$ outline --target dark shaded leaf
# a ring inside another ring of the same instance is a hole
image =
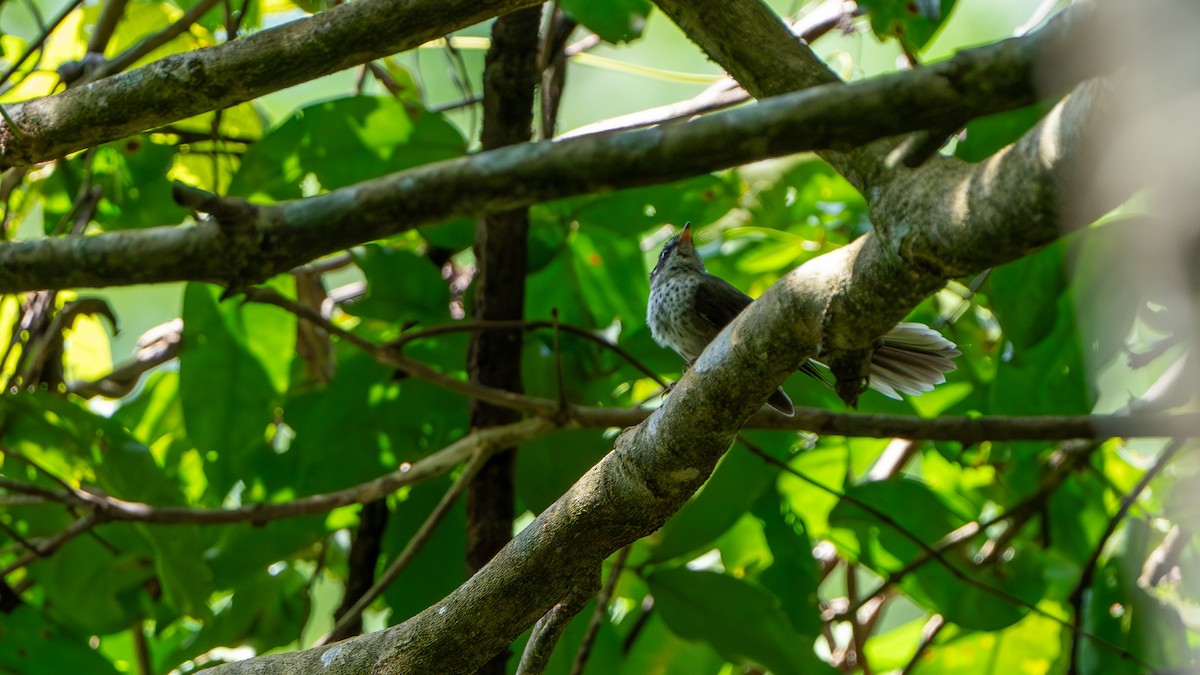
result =
[[[626,42],[640,37],[647,17],[651,9],[651,2],[647,0],[605,0],[600,2],[585,0],[564,0],[561,4],[561,9],[578,22],[589,28],[607,41],[613,43]]]
[[[813,648],[814,636],[797,633],[779,606],[779,600],[756,584],[713,572],[673,569],[656,572],[647,579],[664,620],[674,633],[686,639],[706,641],[726,659],[741,663],[756,663],[780,675],[832,672],[831,668],[816,657]]]

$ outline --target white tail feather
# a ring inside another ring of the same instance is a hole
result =
[[[872,357],[869,386],[889,398],[900,399],[900,394],[919,395],[946,381],[944,373],[955,370],[956,366],[951,359],[961,354],[956,345],[931,328],[919,323],[905,322],[899,324],[884,337]]]

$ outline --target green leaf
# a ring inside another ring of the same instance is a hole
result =
[[[61,621],[89,634],[107,634],[121,631],[141,615],[140,603],[145,586],[154,576],[151,563],[137,555],[115,554],[90,537],[82,536],[71,540],[52,556],[32,563],[28,568],[30,574],[44,590],[47,603]]]
[[[310,494],[344,488],[393,470],[403,462],[412,462],[454,440],[466,427],[466,410],[457,396],[426,382],[410,378],[396,379],[392,370],[379,364],[367,354],[356,353],[340,361],[338,376],[326,389],[304,393],[284,402],[284,419],[292,427],[295,438],[283,455],[263,453],[255,465],[268,492]]]
[[[955,0],[864,0],[860,5],[869,11],[872,30],[882,40],[893,38],[901,40],[908,49],[918,50],[924,47],[936,33],[950,13],[955,4]]]
[[[0,671],[8,673],[86,673],[99,675],[118,672],[114,665],[88,646],[86,636],[75,636],[49,620],[33,606],[21,605],[6,614],[0,615]]]
[[[644,321],[649,288],[648,276],[644,268],[642,254],[624,238],[613,233],[594,228],[588,231],[577,231],[572,241],[571,250],[574,254],[574,269],[579,281],[579,291],[597,326],[607,326],[617,319],[624,325],[633,325]]]
[[[832,672],[830,668],[816,657],[813,647],[815,636],[797,633],[779,606],[779,600],[755,583],[712,572],[672,569],[655,572],[647,580],[664,620],[674,633],[686,639],[706,641],[723,657],[735,662],[758,664],[780,675]]]
[[[217,646],[246,644],[261,653],[293,642],[300,633],[308,614],[308,577],[291,563],[282,563],[269,572],[265,568],[238,583],[217,612],[201,628],[176,644],[174,649],[162,657],[162,665],[168,666],[188,660]]]
[[[201,619],[210,616],[211,612],[207,603],[213,588],[211,571],[206,561],[207,542],[203,532],[198,526],[175,525],[168,530],[158,526],[140,526],[137,531],[153,545],[156,576],[166,600],[181,614]]]
[[[924,675],[963,675],[969,673],[1035,673],[1058,672],[1054,667],[1065,655],[1064,629],[1057,621],[1035,614],[1031,614],[1007,629],[993,632],[965,631],[953,626],[945,626],[934,644],[923,653],[914,672]],[[881,670],[898,670],[906,665],[920,639],[925,619],[908,623],[871,639],[867,644],[868,663]],[[1050,609],[1060,613],[1059,607]]]
[[[110,495],[130,501],[145,501],[161,505],[178,505],[184,503],[183,496],[176,486],[165,477],[146,446],[130,436],[119,423],[95,414],[66,399],[44,392],[22,393],[3,397],[0,409],[11,416],[5,430],[5,442],[62,479],[83,482],[95,482]]]
[[[683,555],[702,552],[701,548],[710,543],[734,524],[773,483],[778,472],[772,467],[739,447],[735,447],[723,457],[712,475],[697,494],[682,507],[651,539],[652,561],[665,561]]]
[[[236,301],[218,302],[219,288],[191,282],[186,288],[183,311],[185,346],[180,355],[180,393],[188,436],[202,452],[209,453],[209,479],[220,495],[246,476],[241,465],[252,448],[261,448],[267,427],[274,420],[274,410],[280,394],[271,372],[278,372],[277,366],[267,364],[291,358],[291,353],[266,354],[268,346],[276,343],[279,336],[270,334],[279,327],[273,322],[258,322],[253,319],[264,317],[263,308],[249,308]]]
[[[988,281],[993,310],[1002,327],[1004,337],[1009,343],[1004,347],[994,380],[988,390],[989,414],[1083,414],[1091,411],[1094,395],[1087,378],[1075,315],[1075,301],[1067,283],[1063,260],[1066,243],[1059,241],[1036,253],[996,269]]]
[[[401,325],[410,322],[425,322],[448,321],[450,296],[447,282],[442,279],[440,272],[428,259],[411,252],[371,243],[354,251],[355,261],[367,278],[367,292],[364,298],[345,307],[346,311],[357,316]]]
[[[467,527],[465,499],[460,497],[420,551],[403,572],[385,591],[384,597],[396,619],[413,616],[441,599],[463,583],[466,552],[464,533]],[[408,543],[450,486],[450,478],[423,481],[408,491],[405,499],[396,502],[385,533],[383,549],[387,553],[386,566]]]
[[[607,41],[613,43],[625,42],[633,40],[641,36],[646,19],[652,7],[650,0],[565,0],[560,4],[563,11]]]
[[[1018,349],[1032,347],[1051,335],[1060,316],[1060,298],[1069,293],[1064,260],[1065,247],[1062,243],[1056,242],[1037,252],[999,267],[993,271],[989,281],[989,296],[992,301],[992,310],[1000,320],[1005,336]]]
[[[947,501],[947,493],[936,493],[921,483],[905,478],[859,484],[850,488],[829,517],[834,528],[829,538],[845,555],[883,576],[899,571],[918,558],[928,556],[925,550],[972,518],[968,505]],[[898,583],[911,599],[959,626],[981,630],[997,630],[1016,623],[1029,611],[1022,603],[1035,604],[1043,595],[1045,584],[1041,577],[1041,563],[1034,549],[1019,550],[1013,559],[998,569],[974,567],[961,545],[906,573]]]
[[[565,222],[576,221],[585,230],[601,228],[626,237],[636,237],[652,229],[666,225],[681,227],[690,220],[696,227],[715,221],[737,206],[744,187],[737,174],[724,174],[706,174],[668,184],[621,190],[607,194],[591,195],[552,202],[543,206],[548,211],[556,214]]]
[[[820,571],[812,553],[814,545],[805,528],[804,523],[771,493],[767,492],[760,496],[752,511],[760,520],[773,559],[769,567],[758,575],[757,581],[781,599],[783,610],[789,618],[794,629],[803,634],[817,634],[821,631],[819,587],[821,582]]]
[[[829,515],[838,503],[838,497],[827,490],[814,486],[810,480],[835,491],[841,490],[847,473],[850,460],[849,449],[843,437],[823,437],[815,448],[803,451],[788,461],[788,466],[805,478],[800,477],[788,472],[780,472],[777,484],[777,489],[789,511],[803,521],[805,530],[814,538],[824,538],[829,529]]]
[[[330,190],[416,166],[463,155],[467,147],[462,135],[440,115],[413,108],[396,98],[358,96],[319,103],[300,110],[247,151],[229,189],[229,194],[256,199],[285,200],[304,196],[305,177],[310,175],[317,185],[309,187]]]
[[[120,230],[178,223],[186,217],[187,211],[174,202],[169,174],[177,151],[173,146],[152,142],[146,135],[103,146],[97,150],[93,165],[93,182],[103,188],[103,198],[96,211],[95,220],[104,230]]]
[[[1013,110],[977,118],[967,124],[965,138],[957,143],[954,150],[954,155],[968,162],[979,162],[989,157],[999,150],[1017,140],[1037,123],[1049,109],[1049,104],[1041,102]]]
[[[537,514],[556,500],[589,469],[612,449],[613,441],[594,428],[566,431],[522,444],[518,455],[515,483],[517,493],[525,507]]]
[[[652,612],[626,656],[620,674],[625,675],[642,675],[649,672],[658,675],[716,675],[724,671],[726,663],[707,642],[684,639],[667,628],[660,612]]]

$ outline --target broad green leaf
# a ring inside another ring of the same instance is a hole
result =
[[[302,551],[308,551],[327,534],[323,515],[275,520],[265,525],[239,524],[206,528],[206,534],[213,542],[205,552],[205,558],[212,573],[213,586],[219,589],[236,588],[253,584],[253,579],[266,572],[269,567],[277,562],[294,558]]]
[[[400,170],[465,154],[466,146],[461,134],[441,116],[415,108],[391,97],[359,96],[318,103],[300,110],[247,151],[228,193],[255,199],[285,200],[303,196],[305,179],[310,174],[318,189],[331,190]]]
[[[850,488],[829,517],[834,529],[829,537],[843,554],[883,576],[902,570],[911,562],[928,555],[927,549],[970,519],[969,507],[956,501],[947,501],[949,495],[936,493],[916,481],[900,478],[862,484]],[[961,546],[928,561],[905,575],[898,584],[916,602],[961,626],[981,630],[998,630],[1019,621],[1028,611],[1026,605],[1041,600],[1045,584],[1041,577],[1042,565],[1033,548],[1018,550],[1013,559],[997,569],[974,567]]]
[[[517,456],[516,489],[523,505],[535,513],[539,513],[556,500],[589,469],[613,448],[613,440],[604,436],[599,430],[583,430],[569,430],[523,444]]]
[[[964,631],[948,625],[932,646],[921,655],[915,672],[925,675],[961,675],[967,673],[1056,673],[1055,665],[1065,656],[1064,628],[1057,621],[1035,614],[1030,614],[1009,628],[993,632]],[[867,642],[867,653],[871,664],[882,669],[890,665],[886,660],[892,655],[892,650],[902,650],[903,659],[896,667],[904,667],[920,640],[921,628],[925,621],[920,619]],[[1047,611],[1061,613],[1062,609],[1056,606],[1046,606]]]
[[[179,613],[199,619],[207,618],[211,613],[207,601],[213,589],[211,572],[206,561],[207,544],[205,534],[200,527],[192,525],[175,525],[168,529],[155,525],[139,527],[139,532],[153,545],[156,577],[166,599]]]
[[[458,218],[450,221],[422,227],[420,231],[421,236],[432,246],[456,252],[471,247],[475,239],[476,225],[476,218]]]
[[[1063,483],[1050,497],[1045,507],[1043,524],[1047,529],[1050,546],[1069,560],[1081,566],[1090,558],[1096,544],[1107,527],[1111,516],[1106,507],[1105,486],[1088,473],[1079,473]]]
[[[720,567],[726,573],[738,578],[753,577],[773,564],[772,552],[767,542],[763,526],[759,519],[748,513],[744,513],[734,523],[712,542],[712,546],[720,555]]]
[[[466,424],[466,410],[458,397],[426,382],[414,379],[396,379],[392,370],[382,366],[365,354],[355,354],[340,361],[338,377],[326,389],[304,393],[285,402],[283,417],[293,430],[294,439],[285,453],[261,455],[255,465],[268,492],[310,494],[345,488],[394,470],[403,462],[411,462],[456,440]]]
[[[20,605],[7,614],[0,615],[0,671],[11,673],[86,673],[98,675],[118,672],[110,662],[88,646],[87,635],[76,635],[47,619],[37,608],[27,605]]]
[[[576,0],[564,0],[561,6],[563,11],[607,41],[614,43],[631,41],[641,36],[646,19],[651,9],[650,0],[604,0],[600,1]]]
[[[712,475],[697,494],[682,507],[651,539],[653,561],[662,561],[689,554],[698,554],[705,545],[710,543],[735,523],[774,481],[778,472],[762,460],[739,447],[735,447],[724,456]]]
[[[649,295],[649,282],[643,266],[642,255],[627,239],[613,233],[594,228],[587,231],[577,231],[572,241],[571,249],[574,254],[574,268],[583,300],[598,326],[608,326],[616,319],[624,325],[632,325],[644,321],[647,299]]]
[[[1006,344],[993,382],[988,391],[989,412],[995,414],[1080,414],[1090,412],[1094,398],[1087,379],[1075,317],[1074,303],[1063,268],[1065,244],[1061,240],[1036,253],[995,269],[989,280],[993,311],[1000,322]]]
[[[307,576],[290,563],[281,563],[269,572],[265,569],[239,583],[220,605],[220,609],[199,630],[176,643],[174,650],[165,654],[160,668],[188,660],[217,646],[246,644],[261,652],[288,644],[297,639],[308,615]]]
[[[780,471],[777,488],[787,509],[804,523],[804,529],[814,538],[824,538],[829,530],[829,514],[839,502],[836,492],[842,489],[849,466],[850,458],[848,447],[843,437],[823,437],[815,448],[804,450],[788,461],[788,465],[796,474]]]
[[[405,250],[399,250],[376,244],[369,244],[354,251],[355,261],[366,277],[367,283],[366,297],[345,307],[346,311],[361,317],[397,324],[412,322],[425,323],[449,320],[449,288],[436,266],[426,258]]]
[[[724,670],[725,662],[707,642],[687,639],[679,636],[669,629],[660,612],[652,612],[626,655],[625,660],[619,672],[623,675],[643,675],[650,672],[659,675],[716,675]]]
[[[989,279],[989,296],[992,301],[991,308],[1000,321],[1006,338],[1019,350],[1034,346],[1052,334],[1061,309],[1059,299],[1068,292],[1064,256],[1064,244],[1054,243],[1033,254],[996,268]]]
[[[647,579],[664,620],[674,633],[686,639],[705,641],[724,657],[734,662],[758,664],[780,675],[826,672],[833,672],[816,657],[813,647],[815,636],[797,633],[779,606],[779,600],[757,584],[713,572],[672,569],[657,571]]]
[[[758,575],[756,580],[780,599],[782,610],[787,614],[793,628],[803,634],[817,634],[821,631],[819,589],[821,578],[817,563],[813,556],[814,543],[809,537],[802,520],[773,494],[768,492],[760,496],[752,511],[760,520],[773,559],[769,567]]]
[[[693,178],[657,186],[625,189],[610,193],[562,200],[543,205],[547,211],[557,214],[563,221],[575,221],[586,231],[599,227],[627,237],[637,237],[654,228],[670,225],[680,229],[689,220],[696,228],[715,221],[737,206],[744,187],[736,174],[705,174]]]
[[[1002,148],[1014,142],[1037,123],[1050,107],[1042,102],[1032,105],[1005,112],[974,119],[967,125],[965,138],[957,143],[954,150],[955,156],[970,162],[979,162],[989,157]]]
[[[70,481],[95,481],[109,495],[131,501],[144,501],[160,505],[183,504],[182,494],[163,474],[145,445],[132,438],[120,424],[84,409],[69,400],[44,392],[4,396],[2,409],[11,417],[6,429],[6,443],[20,450],[59,478]]]
[[[191,282],[186,289],[183,309],[185,346],[180,355],[180,393],[188,436],[202,452],[208,453],[210,481],[221,493],[246,476],[242,469],[248,452],[262,450],[267,426],[274,420],[274,410],[280,395],[272,376],[279,369],[264,362],[265,347],[277,343],[278,336],[268,334],[276,326],[256,322],[251,318],[266,318],[259,308],[245,308],[236,300],[218,301],[219,288]],[[272,362],[292,357],[288,352],[269,355]]]
[[[463,533],[467,526],[464,494],[457,501],[420,551],[384,593],[384,598],[391,611],[392,622],[397,622],[414,615],[442,599],[464,581],[466,548]],[[389,500],[394,504],[385,535],[383,549],[386,553],[384,565],[389,564],[408,543],[451,484],[449,477],[421,482],[407,492],[403,499]]]
[[[90,634],[114,633],[124,629],[142,614],[141,604],[144,599],[145,585],[155,577],[152,562],[135,555],[114,553],[89,536],[80,536],[68,542],[53,556],[36,561],[29,566],[29,573],[44,590],[47,604],[53,608],[53,615],[65,624]]]
[[[872,30],[879,39],[896,38],[903,42],[907,49],[920,50],[928,43],[948,16],[955,5],[955,0],[864,0],[861,4],[869,13]]]
[[[93,221],[106,231],[142,228],[179,223],[187,216],[187,211],[173,202],[169,175],[177,150],[172,146],[151,141],[149,136],[141,135],[98,147],[89,161],[83,155],[61,160],[54,165],[54,169],[37,187],[44,196],[45,232],[65,234],[74,226],[75,206],[78,195],[85,189],[84,180],[99,191],[100,200],[96,205]]]

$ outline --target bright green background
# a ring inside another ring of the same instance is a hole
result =
[[[1030,499],[1057,447],[1047,443],[921,443],[902,476],[871,482],[866,474],[889,442],[756,431],[748,436],[786,472],[735,445],[702,491],[656,534],[634,545],[591,656],[590,672],[733,673],[752,663],[779,673],[830,672],[820,613],[853,583],[861,594],[922,555],[922,547],[971,520],[986,519]],[[39,391],[2,398],[3,443],[64,480],[129,500],[207,508],[288,499],[351,486],[442,448],[466,433],[467,402],[432,385],[394,374],[343,342],[335,346],[336,375],[328,384],[315,379],[296,350],[296,319],[278,309],[227,300],[212,286],[194,283],[86,292],[109,301],[119,318],[119,335],[89,317],[75,324],[66,352],[69,379],[96,378],[129,355],[138,336],[153,325],[182,315],[187,348],[125,399],[84,401]],[[157,673],[189,662],[305,647],[326,630],[343,589],[356,507],[322,516],[220,527],[108,524],[7,579],[24,588],[21,607],[0,618],[0,669],[21,672],[135,672],[134,633],[144,634]],[[526,315],[604,332],[657,372],[675,377],[679,359],[652,343],[644,323],[647,274],[660,245],[684,220],[694,222],[709,269],[756,296],[788,270],[869,230],[865,203],[848,184],[813,156],[799,156],[648,188],[533,206]],[[178,224],[186,215],[168,199],[168,178],[262,201],[291,199],[465,152],[477,146],[479,109],[440,114],[428,110],[478,91],[483,51],[463,46],[459,67],[444,48],[428,47],[387,60],[386,67],[411,89],[401,103],[372,82],[357,95],[357,72],[344,72],[276,93],[223,113],[221,131],[253,141],[216,160],[155,135],[104,146],[93,159],[93,179],[106,188],[93,231]],[[1151,294],[1099,294],[1108,262],[1122,255],[1120,219],[1078,233],[980,279],[961,279],[917,308],[912,318],[936,326],[962,347],[959,368],[935,393],[901,403],[865,394],[862,411],[936,415],[1082,414],[1116,409],[1151,385],[1180,355],[1176,348],[1136,371],[1125,363],[1124,350],[1155,343]],[[1065,672],[1069,650],[1069,594],[1123,497],[1152,462],[1162,443],[1110,441],[1052,492],[994,567],[974,564],[983,537],[905,576],[865,646],[875,672],[905,667],[934,613],[948,622],[920,659],[916,672]],[[1181,664],[1198,637],[1181,622],[1197,601],[1195,578],[1149,590],[1132,581],[1171,523],[1188,520],[1188,473],[1179,470],[1143,495],[1101,559],[1080,626],[1155,667]],[[653,69],[632,75],[603,62],[571,64],[559,130],[692,97],[706,85],[676,74],[719,76],[719,70],[660,13],[638,18],[647,2],[623,1],[563,5],[611,40],[590,54]],[[328,277],[327,286],[365,280],[367,294],[337,318],[372,341],[452,320],[449,288],[427,254],[435,247],[470,266],[472,222],[459,220],[356,248],[353,267]],[[854,80],[894,69],[902,51],[892,36],[898,21],[923,61],[1011,35],[1041,3],[958,0],[944,25],[906,17],[906,3],[876,0],[851,35],[830,34],[813,47],[841,73]],[[525,335],[522,370],[528,393],[555,398],[560,366],[570,402],[620,407],[661,400],[657,385],[615,354],[584,340],[541,331]],[[612,447],[612,433],[585,430],[561,433],[522,447],[516,476],[521,523],[527,522]],[[394,625],[462,583],[464,514],[460,504],[413,563],[368,614],[368,627]],[[86,167],[82,154],[37,172],[17,194],[14,230],[27,237],[50,231],[68,210]],[[401,549],[450,483],[446,476],[390,496],[385,563]],[[975,121],[950,151],[976,162],[1026,131],[1040,110]],[[25,539],[54,535],[72,519],[53,506],[7,506],[0,520]],[[407,353],[449,374],[464,377],[466,338],[452,335],[419,341]],[[63,29],[39,67],[47,70],[80,55],[97,7],[88,7]],[[119,45],[160,29],[179,14],[173,5],[132,1]],[[9,2],[0,11],[6,59],[36,32],[25,8]],[[1134,666],[1085,640],[1080,672],[1134,672]],[[832,392],[796,376],[786,386],[797,404],[842,409]],[[566,632],[550,671],[567,673],[591,605]],[[57,484],[8,456],[2,474],[54,488]],[[267,27],[305,13],[278,2],[251,20]],[[811,552],[817,547],[837,553],[839,566],[824,575]],[[296,285],[286,274],[269,285],[290,296]],[[200,27],[177,51],[212,40]],[[24,552],[6,539],[0,566]],[[803,2],[773,2],[782,15],[800,11]],[[178,125],[211,129],[210,115]],[[22,92],[39,95],[32,74]],[[459,36],[487,36],[484,25]]]

